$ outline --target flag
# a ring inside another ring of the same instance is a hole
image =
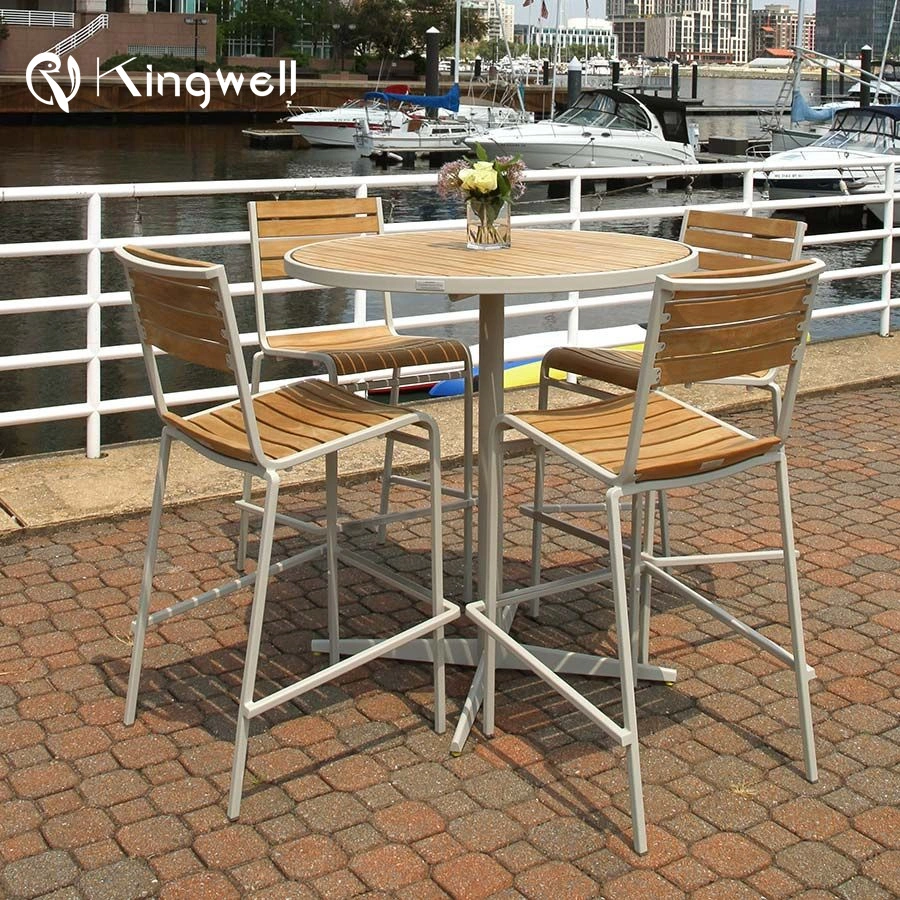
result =
[[[542,0],[541,10],[539,15],[539,19],[549,19],[549,13],[547,5],[546,0]]]
[[[534,0],[524,0],[523,5],[522,3],[523,8],[531,6],[533,4]]]

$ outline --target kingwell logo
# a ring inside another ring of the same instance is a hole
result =
[[[124,68],[135,56],[102,73],[99,58],[96,67],[96,92],[98,97],[102,79],[118,78],[133,97],[162,97],[168,92],[177,97],[184,91],[188,95],[202,98],[200,108],[205,109],[210,101],[213,82],[217,83],[224,97],[232,89],[237,96],[246,86],[256,97],[267,97],[277,90],[278,96],[293,95],[297,89],[296,61],[280,61],[278,76],[262,71],[248,77],[243,73],[215,71],[214,77],[202,72],[193,72],[185,76],[171,72],[157,72],[148,64],[144,73],[128,72]],[[40,103],[57,107],[64,112],[69,113],[69,104],[81,86],[81,70],[75,58],[66,57],[66,74],[69,84],[68,93],[61,86],[63,63],[59,56],[53,53],[45,52],[33,57],[26,70],[26,83],[29,91]],[[38,92],[36,83],[41,84],[39,75],[50,89],[50,98],[43,96]]]

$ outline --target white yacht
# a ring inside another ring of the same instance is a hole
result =
[[[774,171],[758,174],[756,178],[768,191],[771,199],[792,199],[882,192],[884,188],[884,168],[871,165],[874,160],[883,161],[884,155],[900,157],[900,104],[851,108],[837,111],[828,132],[808,146],[773,154],[766,163],[813,163],[820,167],[815,169]],[[881,214],[880,204],[874,204],[869,208],[877,215]]]
[[[399,126],[405,118],[398,108],[393,108],[385,101],[374,101],[370,104],[363,98],[351,99],[337,108],[305,108],[288,105],[288,111],[292,114],[283,120],[305,139],[312,146],[340,147],[353,148],[357,125],[368,118],[372,130],[394,123]],[[406,85],[395,85],[388,88],[394,96],[401,96],[407,93]]]
[[[626,167],[695,164],[696,158],[689,139],[683,104],[670,99],[631,94],[615,89],[587,89],[580,94],[573,105],[553,120],[494,129],[465,140],[470,147],[479,142],[491,156],[518,154],[529,168],[573,167]]]
[[[407,104],[401,112],[400,119],[374,123],[365,116],[357,128],[355,143],[362,155],[374,157],[402,158],[404,154],[421,154],[442,153],[466,150],[465,139],[485,133],[488,129],[520,122],[533,122],[533,115],[501,103],[497,104],[482,100],[460,103],[459,85],[455,83],[447,94],[433,97],[408,95],[404,98]],[[364,97],[376,103],[389,103],[398,99],[395,95],[384,92],[369,92]]]

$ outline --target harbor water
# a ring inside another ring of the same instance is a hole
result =
[[[100,184],[379,174],[377,167],[354,150],[290,150],[249,148],[238,124],[130,124],[25,126],[0,129],[0,186]],[[104,204],[104,218],[111,233],[153,234],[246,230],[246,198],[212,197],[109,201]],[[758,110],[772,106],[781,82],[701,78],[701,96],[711,105],[748,105],[747,116],[697,118],[703,141],[712,135],[747,137],[759,134]],[[84,346],[84,312],[0,317],[0,356],[72,349]],[[50,203],[0,203],[0,243],[80,239],[83,204]],[[83,365],[0,373],[0,411],[40,406],[84,400]],[[83,292],[84,261],[70,257],[48,257],[38,266],[26,260],[0,260],[0,300]],[[635,209],[635,218],[615,227],[665,237],[677,237],[678,220],[642,218],[641,207],[716,202],[740,197],[738,189],[696,189],[689,193],[610,192],[584,198],[584,208]],[[85,446],[83,421],[7,428],[0,449],[7,457]],[[272,328],[316,325],[349,318],[349,292],[324,290],[303,295],[303,304],[273,304]],[[458,218],[463,214],[459,202],[440,199],[433,189],[380,191],[388,222]],[[140,360],[103,363],[103,399],[143,393],[144,371]],[[154,435],[159,429],[154,415],[149,413],[104,417],[102,442],[113,443]],[[130,309],[114,308],[103,310],[103,343],[136,342]],[[875,243],[824,246],[820,255],[845,267],[864,264]],[[814,339],[872,331],[872,322],[846,317],[816,323]],[[231,281],[250,281],[249,259],[245,246],[214,253],[215,260],[226,264]],[[548,212],[567,208],[567,201],[549,201],[544,186],[534,186],[517,205],[522,212]],[[582,327],[601,328],[634,321],[635,311],[593,311],[582,319]],[[540,321],[512,320],[509,332],[564,330],[567,322],[550,314]],[[854,291],[853,282],[834,282],[819,300],[833,305]],[[112,259],[104,265],[103,290],[125,289],[121,273]],[[421,297],[394,296],[395,315],[401,317],[417,311]],[[239,308],[242,330],[253,330],[252,302],[246,301]],[[475,325],[446,329],[446,333],[474,344]],[[381,298],[369,298],[373,317],[377,316]],[[197,386],[195,373],[185,374],[185,385]]]

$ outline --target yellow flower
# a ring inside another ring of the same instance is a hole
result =
[[[458,178],[464,190],[468,192],[487,194],[497,189],[497,172],[492,162],[479,161],[474,163],[473,168],[462,169],[459,173]]]

